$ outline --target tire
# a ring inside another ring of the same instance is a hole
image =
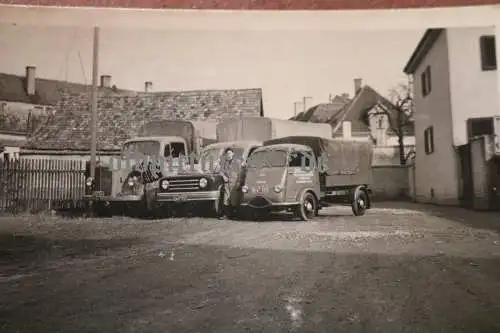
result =
[[[110,217],[112,216],[111,211],[104,203],[100,202],[94,202],[93,205],[93,215],[96,217]]]
[[[352,211],[355,216],[361,216],[365,215],[366,211],[367,208],[369,204],[369,200],[368,195],[365,190],[361,188],[357,188],[354,192],[352,201],[351,205]]]
[[[299,218],[303,221],[307,221],[313,219],[317,214],[318,203],[314,195],[310,192],[306,192],[302,197],[298,209],[297,207],[296,216]]]
[[[214,217],[218,217],[222,214],[223,206],[222,208],[223,202],[221,199],[223,194],[222,190],[223,191],[222,185],[218,187],[219,197],[214,201],[210,203],[210,208],[209,206],[210,211],[210,215],[213,215]]]

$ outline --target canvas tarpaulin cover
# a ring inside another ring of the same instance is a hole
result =
[[[143,137],[148,136],[176,136],[184,138],[187,142],[189,151],[191,151],[195,145],[195,128],[192,123],[188,121],[176,120],[157,120],[144,124],[139,131],[139,136]]]
[[[229,119],[222,122],[217,125],[217,140],[221,142],[247,140],[252,140],[263,141],[281,137],[286,137],[292,135],[308,135],[312,133],[320,137],[331,138],[332,134],[331,126],[327,124],[308,123],[296,121],[269,118],[267,117],[239,117],[237,118]]]
[[[325,186],[346,186],[360,184],[371,184],[372,180],[372,170],[371,170],[373,150],[372,146],[370,142],[335,140],[312,136],[290,136],[266,141],[263,145],[284,144],[288,143],[305,145],[310,147],[319,161],[315,164],[320,167],[323,164],[326,169]]]

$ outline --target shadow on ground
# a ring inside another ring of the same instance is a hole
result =
[[[80,270],[77,277],[68,271],[53,272],[48,279],[37,278],[44,283],[26,282],[33,278],[7,285],[1,285],[4,306],[0,306],[0,318],[3,318],[2,332],[110,332],[272,332],[395,332],[500,332],[500,290],[499,286],[500,262],[499,258],[485,259],[471,259],[443,256],[387,255],[245,249],[220,246],[198,245],[186,245],[175,250],[175,260],[151,254],[137,260],[106,261],[106,270]]]
[[[5,264],[31,262],[46,259],[104,256],[107,255],[109,250],[114,250],[129,247],[140,242],[140,238],[110,239],[51,239],[38,236],[26,235],[21,235],[9,233],[2,233],[0,236],[0,267]]]

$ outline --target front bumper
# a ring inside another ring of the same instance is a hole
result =
[[[246,199],[239,205],[243,207],[248,207],[258,209],[284,209],[290,207],[296,206],[300,204],[300,202],[291,201],[279,202],[272,201],[265,197],[261,196],[257,196],[255,197]]]
[[[84,195],[84,200],[91,200],[95,201],[112,203],[113,202],[140,202],[144,196],[140,195],[126,195],[108,196],[104,196],[98,195],[92,194],[94,195]]]
[[[209,191],[187,192],[158,192],[156,198],[157,202],[171,202],[176,203],[190,201],[188,202],[197,201],[214,201],[220,198],[220,193],[217,189],[213,191]]]

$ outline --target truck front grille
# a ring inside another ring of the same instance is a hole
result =
[[[200,177],[196,177],[198,178],[180,179],[169,179],[169,191],[195,191],[200,190],[199,183]]]

